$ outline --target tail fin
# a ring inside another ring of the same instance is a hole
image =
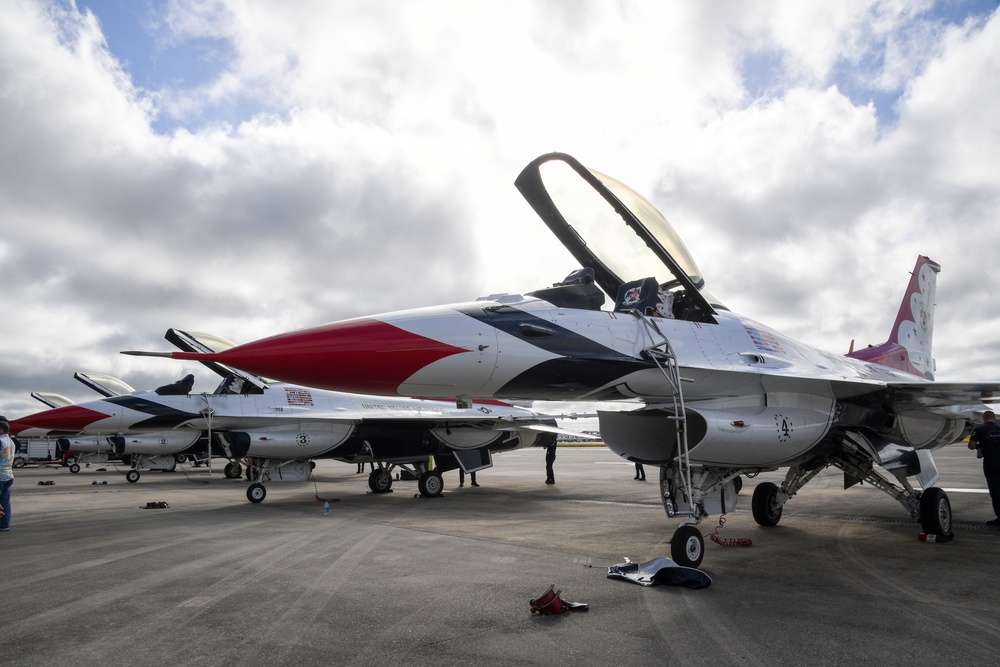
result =
[[[940,271],[940,266],[925,256],[919,256],[888,339],[885,343],[859,350],[853,350],[846,356],[887,366],[932,380],[936,364],[931,354],[937,275]]]

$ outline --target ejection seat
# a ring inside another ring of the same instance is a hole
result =
[[[154,390],[156,394],[161,396],[184,395],[190,394],[193,388],[195,378],[193,374],[188,374],[182,379],[170,384],[159,387]]]
[[[561,282],[556,283],[551,287],[542,289],[527,293],[527,295],[547,301],[557,307],[577,309],[599,310],[605,301],[605,294],[595,283],[595,271],[591,268],[582,268],[571,273]]]

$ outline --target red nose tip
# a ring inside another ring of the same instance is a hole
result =
[[[213,355],[174,353],[175,358],[210,359],[263,377],[325,389],[360,393],[395,394],[400,384],[425,366],[446,357],[467,351],[399,328],[377,320],[362,319],[336,323],[275,336],[235,347]]]
[[[102,419],[106,419],[109,415],[79,406],[67,406],[41,412],[11,422],[11,433],[17,434],[29,428],[35,428],[53,431],[78,432],[83,430],[86,426]]]

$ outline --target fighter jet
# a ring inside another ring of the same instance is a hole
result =
[[[196,467],[202,463],[209,448],[206,440],[194,431],[174,431],[130,434],[128,438],[117,436],[108,437],[106,432],[88,433],[75,427],[93,417],[84,408],[77,410],[73,401],[61,395],[43,392],[32,392],[32,397],[52,408],[75,408],[44,412],[37,423],[46,423],[49,428],[27,427],[17,421],[12,424],[13,429],[29,442],[45,443],[74,474],[79,473],[82,465],[109,464],[121,463],[131,468],[125,477],[131,482],[139,481],[139,470],[156,470],[173,471],[179,463],[192,462]],[[134,393],[134,389],[122,380],[105,374],[76,372],[74,378],[103,397],[119,397]],[[194,382],[192,375],[176,383],[157,389],[160,393],[176,392]],[[212,449],[216,456],[227,456],[224,451],[216,447]]]
[[[822,470],[831,465],[843,470],[847,487],[862,480],[892,496],[929,533],[951,536],[951,509],[947,494],[933,485],[939,477],[930,451],[956,441],[969,431],[971,416],[1000,392],[1000,383],[934,383],[931,346],[938,265],[924,256],[918,259],[888,342],[841,356],[810,347],[729,309],[705,289],[705,279],[676,231],[649,201],[620,181],[588,168],[569,155],[552,152],[529,163],[514,184],[583,268],[552,286],[522,295],[495,295],[472,302],[375,315],[282,334],[209,355],[174,353],[175,358],[218,362],[287,381],[334,390],[413,396],[574,400],[641,399],[643,408],[625,412],[599,411],[600,431],[608,447],[628,460],[660,466],[660,495],[668,516],[683,519],[670,542],[674,561],[695,568],[704,556],[704,542],[697,524],[708,516],[734,510],[738,477],[788,467],[783,483],[759,483],[752,496],[753,517],[762,527],[778,525],[785,503]]]
[[[436,496],[444,491],[442,473],[460,467],[468,473],[492,466],[492,453],[551,444],[561,432],[553,418],[523,407],[492,400],[456,405],[455,400],[424,400],[332,392],[273,382],[217,364],[209,364],[225,378],[213,393],[193,393],[193,376],[155,390],[112,395],[99,400],[53,409],[12,421],[12,432],[33,436],[73,434],[68,446],[79,447],[90,440],[112,446],[119,455],[131,454],[132,468],[126,475],[129,482],[138,482],[141,457],[168,456],[189,450],[196,442],[217,442],[233,461],[226,468],[226,477],[240,477],[239,459],[248,462],[250,482],[246,497],[255,504],[265,500],[265,481],[303,481],[312,473],[311,459],[325,457],[356,463],[373,463],[368,485],[376,493],[389,492],[393,483],[392,472],[397,468],[417,480],[421,495]],[[205,350],[233,345],[221,338],[170,329],[166,337],[183,348]]]

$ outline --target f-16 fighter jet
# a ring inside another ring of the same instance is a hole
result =
[[[320,457],[377,465],[368,477],[373,492],[389,492],[397,466],[416,478],[421,495],[440,496],[444,487],[441,473],[461,467],[467,473],[492,466],[492,453],[551,444],[562,431],[553,418],[525,408],[490,399],[456,406],[455,400],[428,400],[339,393],[273,382],[217,364],[208,364],[225,378],[212,393],[194,393],[192,376],[152,391],[133,392],[45,411],[12,421],[12,431],[28,436],[72,435],[71,442],[104,441],[104,452],[113,446],[119,455],[131,454],[132,468],[126,475],[131,483],[139,480],[138,466],[144,456],[168,456],[186,450],[198,440],[216,442],[233,461],[225,468],[228,477],[241,475],[238,459],[247,461],[252,482],[247,491],[249,501],[259,503],[266,497],[266,481],[305,480],[312,471],[311,460]],[[166,337],[183,349],[212,350],[233,345],[221,338],[170,329]]]
[[[640,399],[644,407],[628,412],[600,411],[600,431],[608,447],[628,460],[660,467],[660,495],[667,515],[682,520],[671,541],[671,558],[683,566],[698,566],[705,548],[698,525],[705,517],[734,510],[737,477],[787,467],[783,483],[759,483],[752,497],[753,516],[761,526],[776,526],[786,502],[828,465],[843,470],[848,485],[862,480],[894,497],[927,533],[950,536],[952,516],[947,494],[933,485],[939,477],[930,451],[961,439],[970,429],[971,418],[1000,392],[1000,382],[941,383],[933,381],[932,334],[938,264],[923,256],[918,259],[887,343],[838,355],[810,347],[729,309],[704,289],[707,282],[675,230],[649,201],[616,179],[587,168],[569,155],[554,153],[536,158],[515,180],[516,187],[583,268],[559,283],[524,295],[497,295],[466,303],[374,315],[282,334],[209,355],[174,353],[173,357],[223,363],[262,375],[325,389],[409,396],[446,396],[464,400],[494,398],[573,400]]]

